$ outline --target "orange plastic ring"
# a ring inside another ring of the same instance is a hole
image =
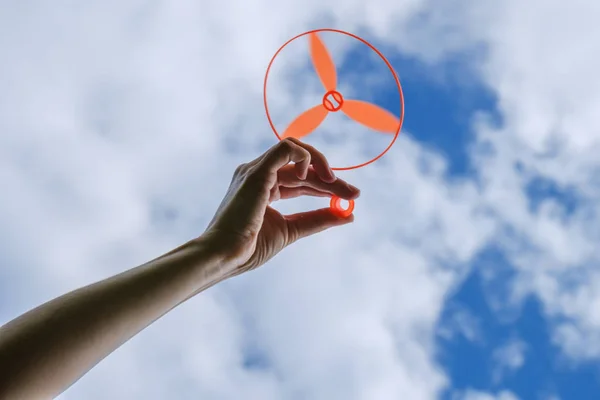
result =
[[[341,198],[334,195],[331,199],[330,203],[330,207],[333,212],[342,217],[347,217],[351,215],[354,209],[354,204],[355,206],[354,200],[348,200],[348,208],[344,209],[341,205]]]

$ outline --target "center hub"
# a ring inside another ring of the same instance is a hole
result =
[[[323,105],[328,111],[333,112],[340,110],[343,104],[343,99],[342,95],[338,92],[334,90],[326,92],[323,98]]]

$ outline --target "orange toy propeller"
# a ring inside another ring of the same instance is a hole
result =
[[[341,111],[345,113],[350,118],[374,130],[387,133],[395,133],[400,122],[398,118],[390,112],[380,107],[368,102],[357,100],[346,100],[343,104]]]
[[[327,49],[316,33],[312,32],[309,36],[310,43],[310,52],[313,65],[326,91],[335,91],[337,84],[337,74],[335,65]]]
[[[289,137],[301,138],[307,135],[316,129],[321,124],[328,114],[328,110],[322,105],[318,105],[306,111],[296,118],[287,128],[282,135],[282,138]]]
[[[346,116],[367,127],[380,132],[396,134],[401,121],[392,113],[374,104],[359,100],[345,100],[336,89],[337,83],[337,75],[335,65],[326,47],[317,34],[313,32],[310,36],[310,52],[313,65],[326,91],[321,104],[313,107],[296,118],[282,134],[282,138],[289,137],[301,138],[309,134],[319,126],[330,112],[342,111]]]

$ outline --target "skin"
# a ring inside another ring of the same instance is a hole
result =
[[[354,221],[352,215],[344,218],[335,215],[327,208],[286,216],[270,207],[271,202],[305,195],[327,197],[335,195],[348,200],[359,197],[358,189],[335,177],[324,156],[314,148],[295,139],[285,139],[254,160],[237,168],[227,193],[210,224],[201,236],[147,263],[107,279],[73,291],[50,301],[18,317],[0,328],[0,399],[48,399],[56,397],[117,348],[178,305],[219,282],[261,266],[290,244],[304,237]]]

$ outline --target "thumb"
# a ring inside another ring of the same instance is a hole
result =
[[[322,209],[285,216],[287,222],[290,241],[292,243],[302,238],[315,234],[332,227],[344,225],[354,221],[354,214],[347,217],[341,217],[333,213],[330,208],[322,208]]]

